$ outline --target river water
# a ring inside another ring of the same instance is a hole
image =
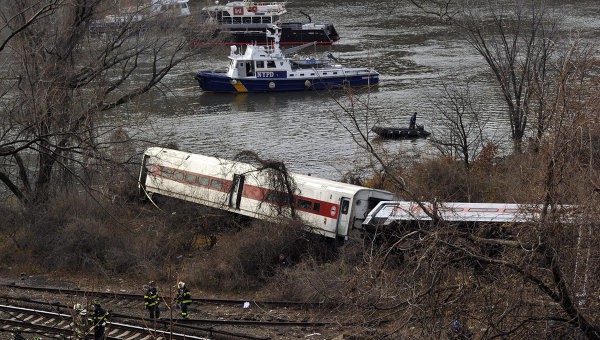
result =
[[[148,113],[151,128],[179,146],[182,150],[228,158],[242,150],[251,150],[266,158],[272,158],[284,161],[292,171],[337,180],[344,173],[364,163],[366,153],[355,144],[350,133],[334,118],[335,114],[342,114],[342,109],[330,94],[310,92],[265,94],[226,94],[202,93],[194,77],[197,70],[223,68],[227,65],[228,46],[216,46],[208,57],[187,63],[178,69],[166,80],[163,94],[150,98],[141,106],[125,108],[130,111],[143,110]],[[330,50],[346,66],[374,66],[380,74],[380,87],[369,95],[369,105],[382,125],[406,126],[413,111],[419,113],[418,124],[422,124],[436,135],[444,132],[435,113],[435,100],[440,97],[440,84],[459,81],[465,77],[474,77],[476,94],[483,115],[489,119],[486,129],[488,137],[508,144],[508,127],[501,114],[503,107],[489,83],[489,76],[483,60],[468,44],[448,27],[437,22],[404,1],[392,0],[356,1],[289,0],[287,4],[288,14],[286,21],[296,20],[307,21],[298,11],[309,12],[314,22],[332,22],[342,38],[330,47],[319,47],[319,51]],[[587,39],[597,38],[600,25],[600,5],[597,0],[554,1],[550,6],[562,17],[560,21],[562,27]],[[392,152],[414,157],[434,153],[434,149],[428,140],[411,141],[384,141],[375,143],[380,147]],[[190,7],[202,6],[202,2],[191,2]],[[345,100],[343,94],[336,94],[335,98]],[[357,98],[367,98],[365,93]]]

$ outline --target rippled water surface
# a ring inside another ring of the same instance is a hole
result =
[[[203,69],[223,68],[227,65],[228,46],[219,46],[205,59],[187,63],[168,78],[166,95],[151,98],[145,106],[134,108],[150,111],[150,123],[186,151],[229,157],[244,149],[256,151],[259,155],[285,161],[293,171],[338,180],[341,175],[363,161],[366,155],[353,141],[351,136],[333,117],[343,111],[327,93],[227,94],[202,93],[194,78],[196,71]],[[307,20],[298,11],[310,13],[315,22],[333,22],[342,39],[330,47],[319,47],[320,51],[329,49],[347,66],[373,65],[380,74],[380,86],[370,97],[370,104],[377,116],[387,125],[407,125],[411,112],[419,112],[419,123],[435,133],[443,133],[434,114],[434,100],[439,97],[439,86],[442,81],[449,82],[469,75],[478,79],[476,86],[477,98],[489,120],[486,132],[489,136],[506,141],[508,137],[506,124],[499,114],[503,108],[492,88],[486,85],[487,69],[482,59],[457,35],[451,29],[425,16],[405,1],[389,0],[365,1],[338,1],[292,0],[287,2],[289,20]],[[551,9],[562,16],[560,24],[585,39],[595,38],[600,24],[600,7],[597,0],[582,1],[556,1]],[[412,141],[383,141],[382,146],[394,151],[404,151],[411,155],[430,152],[432,148],[427,140]],[[200,6],[201,2],[192,2],[191,6]]]

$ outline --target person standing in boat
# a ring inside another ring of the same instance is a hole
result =
[[[410,119],[409,128],[410,129],[415,129],[416,127],[416,122],[417,112],[414,112]]]

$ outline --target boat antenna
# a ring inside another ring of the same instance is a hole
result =
[[[301,10],[299,12],[304,15],[308,18],[310,24],[312,22],[311,18],[308,14]]]
[[[338,59],[337,58],[333,56],[331,52],[329,52],[327,56],[332,60],[336,62],[338,62]]]

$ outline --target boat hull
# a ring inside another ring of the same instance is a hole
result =
[[[325,29],[302,29],[301,24],[293,23],[283,23],[281,31],[280,45],[298,45],[311,42],[315,42],[318,44],[329,45],[339,40],[340,38],[332,24],[327,24]],[[258,28],[243,28],[229,27],[228,30],[231,36],[231,41],[236,43],[247,44],[255,43],[260,44],[265,44],[272,43],[272,40],[266,38],[266,27]]]
[[[255,78],[233,79],[229,77],[223,72],[201,71],[196,76],[200,87],[203,91],[210,92],[226,92],[233,93],[256,92],[277,92],[296,91],[319,90],[331,89],[347,87],[357,87],[378,86],[378,74],[365,74],[353,76],[341,77],[319,78],[309,79],[305,78],[291,79],[287,78],[283,79],[279,78]]]
[[[404,128],[384,127],[374,126],[371,130],[376,133],[379,137],[383,138],[392,139],[409,139],[424,138],[428,137],[431,133],[425,130],[422,126],[418,125],[416,129]]]

